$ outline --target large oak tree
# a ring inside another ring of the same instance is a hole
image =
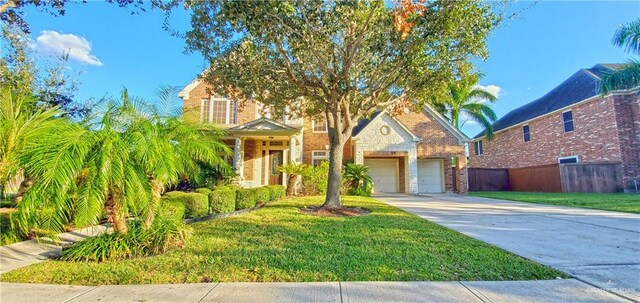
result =
[[[418,110],[426,104],[447,94],[448,83],[470,69],[472,59],[487,57],[485,40],[499,18],[490,5],[479,1],[438,1],[402,0],[393,7],[382,1],[187,1],[187,6],[192,12],[191,21],[192,29],[185,34],[188,50],[201,53],[211,66],[203,76],[215,92],[243,100],[257,101],[289,114],[317,118],[324,116],[327,122],[330,151],[328,187],[324,207],[340,207],[339,190],[344,146],[358,120],[401,103]]]

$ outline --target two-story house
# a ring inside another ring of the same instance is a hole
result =
[[[494,140],[487,140],[483,132],[477,135],[470,146],[470,167],[479,168],[516,168],[558,163],[569,163],[620,162],[622,166],[623,187],[630,190],[633,186],[633,178],[640,178],[640,101],[638,88],[626,91],[618,91],[603,97],[599,92],[598,87],[601,74],[620,68],[621,64],[598,64],[590,68],[581,69],[544,96],[512,111],[498,120],[493,125],[495,136]]]
[[[375,114],[368,119],[360,121],[353,131],[352,137],[345,145],[344,158],[369,166],[375,192],[412,193],[465,192],[467,188],[465,146],[469,139],[439,114],[430,108],[417,113],[406,110],[401,115],[391,116],[386,110]],[[193,122],[212,123],[226,130],[225,142],[234,150],[233,164],[238,176],[238,184],[243,187],[254,187],[271,184],[285,184],[286,176],[278,172],[277,167],[290,162],[316,165],[328,159],[329,151],[326,121],[316,121],[303,117],[272,117],[267,108],[250,100],[241,104],[235,100],[211,94],[207,84],[196,78],[180,92],[185,120]]]

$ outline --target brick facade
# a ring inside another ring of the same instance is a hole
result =
[[[470,144],[470,159],[469,167],[480,168],[515,168],[558,163],[558,158],[577,156],[580,163],[591,162],[622,162],[626,187],[631,178],[640,174],[640,100],[637,93],[597,97],[539,117],[497,132],[495,139],[478,138],[482,140],[484,154],[475,156],[474,143]],[[568,110],[572,111],[574,131],[564,132],[562,113]],[[522,125],[529,125],[531,140],[524,143]]]

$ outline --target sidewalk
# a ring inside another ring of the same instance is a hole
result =
[[[81,241],[87,238],[101,234],[108,230],[107,226],[99,225],[65,233],[59,235],[59,242],[55,245],[51,240],[43,239],[39,242],[35,240],[25,241],[3,246],[0,246],[0,274],[22,267],[37,263],[59,255],[62,249],[62,245],[68,245],[78,241]]]
[[[0,301],[4,303],[15,302],[199,302],[392,302],[591,302],[630,302],[622,298],[574,279],[527,281],[505,281],[497,282],[485,281],[463,282],[327,282],[305,283],[217,283],[195,284],[87,286],[0,283]]]

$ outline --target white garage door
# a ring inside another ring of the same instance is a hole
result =
[[[374,186],[374,192],[381,192],[394,193],[398,192],[397,181],[398,183],[398,175],[397,171],[398,159],[388,158],[380,158],[378,159],[364,159],[364,165],[369,166],[369,174],[373,180]]]
[[[443,183],[443,163],[441,160],[425,159],[419,159],[418,162],[418,188],[419,192],[424,193],[429,193],[444,192]]]

